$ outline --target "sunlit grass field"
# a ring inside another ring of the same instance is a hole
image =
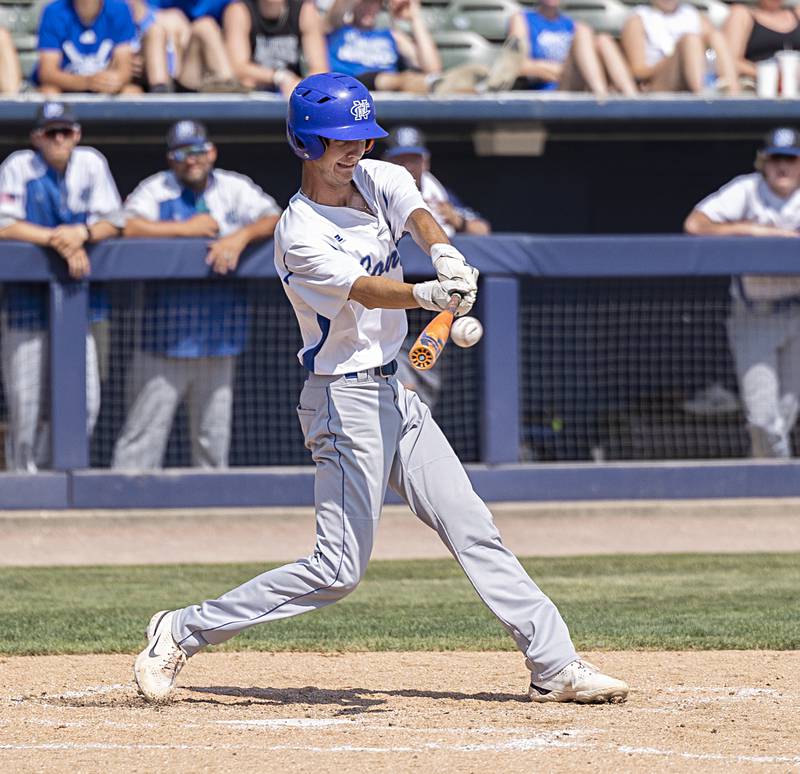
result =
[[[800,554],[695,555],[618,556],[523,559],[523,564],[540,587],[559,605],[579,649],[800,649]],[[269,567],[239,564],[72,568],[2,568],[0,572],[0,653],[17,654],[135,652],[143,646],[143,631],[153,611],[179,607],[218,596]],[[428,650],[513,650],[512,640],[480,601],[454,560],[373,561],[361,586],[346,599],[323,610],[253,628],[230,641],[225,648],[273,651]]]

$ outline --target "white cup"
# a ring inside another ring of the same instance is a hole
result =
[[[767,98],[776,98],[778,94],[778,84],[779,68],[778,63],[774,58],[769,60],[761,61],[756,64],[756,92],[758,97]]]
[[[780,76],[780,90],[781,96],[789,98],[794,98],[798,96],[798,69],[800,66],[800,52],[788,50],[776,52],[775,57],[778,61]]]

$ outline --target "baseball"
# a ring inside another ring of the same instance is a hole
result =
[[[480,321],[474,317],[468,316],[457,318],[453,323],[451,329],[451,339],[457,346],[465,348],[474,346],[481,338],[483,334],[483,327]]]

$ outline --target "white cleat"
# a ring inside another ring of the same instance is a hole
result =
[[[569,664],[548,680],[537,684],[531,683],[529,691],[529,698],[535,702],[620,703],[626,700],[629,690],[628,685],[622,681],[604,674],[595,666],[586,661],[578,660]]]
[[[134,677],[140,693],[149,701],[156,703],[165,701],[174,687],[176,677],[187,661],[186,655],[173,638],[171,628],[175,611],[160,611],[151,618],[146,633],[148,644],[136,659],[134,667]]]

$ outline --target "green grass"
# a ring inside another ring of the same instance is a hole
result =
[[[523,559],[526,570],[560,607],[579,649],[800,649],[800,554],[763,554],[759,555],[671,555]],[[152,612],[212,598],[266,569],[256,565],[175,566],[0,569],[0,654],[134,652],[142,646],[144,627]],[[513,650],[513,642],[479,600],[453,560],[373,562],[361,587],[347,599],[324,610],[250,629],[225,646],[233,649],[340,651],[349,650]]]

